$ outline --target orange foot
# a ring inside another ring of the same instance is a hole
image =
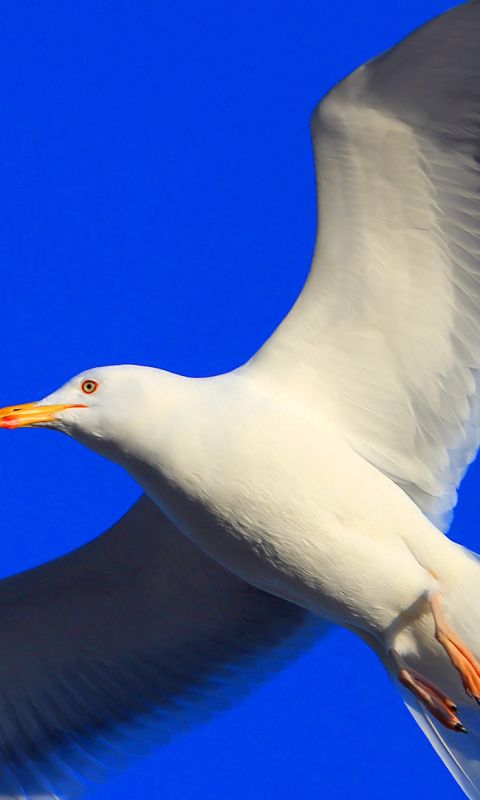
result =
[[[435,595],[432,600],[431,604],[435,625],[435,635],[437,640],[445,649],[453,665],[459,673],[466,693],[480,704],[480,665],[473,654],[447,623],[444,616],[439,595]]]
[[[400,682],[415,695],[418,699],[442,725],[448,729],[458,732],[467,733],[466,729],[462,724],[457,716],[458,710],[453,701],[436,685],[408,666],[400,655],[395,651],[390,651],[399,670],[398,675]]]

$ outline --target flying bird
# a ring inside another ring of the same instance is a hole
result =
[[[0,797],[21,799],[80,798],[84,789],[153,744],[161,744],[244,696],[273,670],[310,646],[333,623],[350,629],[374,649],[414,717],[469,798],[480,799],[480,564],[477,556],[446,537],[460,482],[480,443],[480,415],[480,0],[470,0],[427,23],[386,53],[365,64],[331,90],[313,112],[312,130],[318,189],[318,233],[310,275],[296,303],[274,334],[245,365],[227,374],[193,379],[148,367],[125,365],[89,369],[40,401],[1,409],[0,428],[43,427],[59,430],[126,469],[146,493],[120,521],[100,537],[65,556],[0,582]]]

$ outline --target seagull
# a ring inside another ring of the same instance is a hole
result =
[[[297,302],[273,335],[246,364],[227,374],[194,379],[149,367],[126,365],[88,369],[40,401],[0,409],[0,428],[45,427],[63,432],[127,470],[145,492],[131,510],[103,535],[69,554],[0,582],[0,797],[21,800],[78,799],[87,788],[138,755],[222,711],[314,643],[332,623],[353,631],[375,651],[414,717],[469,799],[480,800],[480,558],[446,537],[460,482],[480,442],[480,0],[471,0],[434,19],[336,85],[313,111],[312,130],[318,189],[318,233],[310,274]]]

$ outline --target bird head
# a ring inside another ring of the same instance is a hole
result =
[[[0,409],[0,428],[14,429],[22,427],[45,427],[65,433],[112,460],[121,461],[121,453],[149,435],[145,425],[145,419],[150,418],[152,414],[165,412],[169,397],[173,397],[168,378],[175,379],[180,377],[157,369],[128,365],[95,368],[85,371],[73,378],[60,388],[39,401]]]

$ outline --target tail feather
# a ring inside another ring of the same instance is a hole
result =
[[[467,735],[446,729],[433,717],[429,713],[405,687],[395,680],[395,686],[399,691],[408,709],[437,753],[470,800],[480,800],[480,712],[465,705],[460,708],[460,718],[469,731]]]
[[[378,645],[374,648],[384,664],[408,709],[452,775],[470,800],[480,800],[480,707],[464,690],[458,673],[445,651],[435,639],[435,630],[432,616],[427,614],[411,623],[405,631],[405,637],[398,642],[400,652],[411,667],[438,686],[451,698],[458,708],[458,717],[467,730],[467,734],[448,729],[435,719],[410,691],[401,684],[386,654],[379,652]],[[441,598],[447,621],[480,663],[480,556],[462,547],[455,545],[467,557],[463,564],[460,575],[443,576]]]
[[[410,712],[421,729],[454,778],[470,800],[480,800],[480,707],[475,700],[467,695],[463,688],[461,679],[446,652],[436,640],[433,618],[430,614],[425,614],[409,623],[395,642],[395,647],[404,658],[408,665],[444,691],[457,706],[459,719],[466,729],[468,734],[447,729],[435,719],[410,691],[399,682],[396,668],[386,652],[382,650],[377,641],[363,636],[380,658]],[[467,557],[463,565],[460,578],[451,579],[442,581],[441,599],[448,623],[480,663],[480,556],[464,548],[460,548]]]

